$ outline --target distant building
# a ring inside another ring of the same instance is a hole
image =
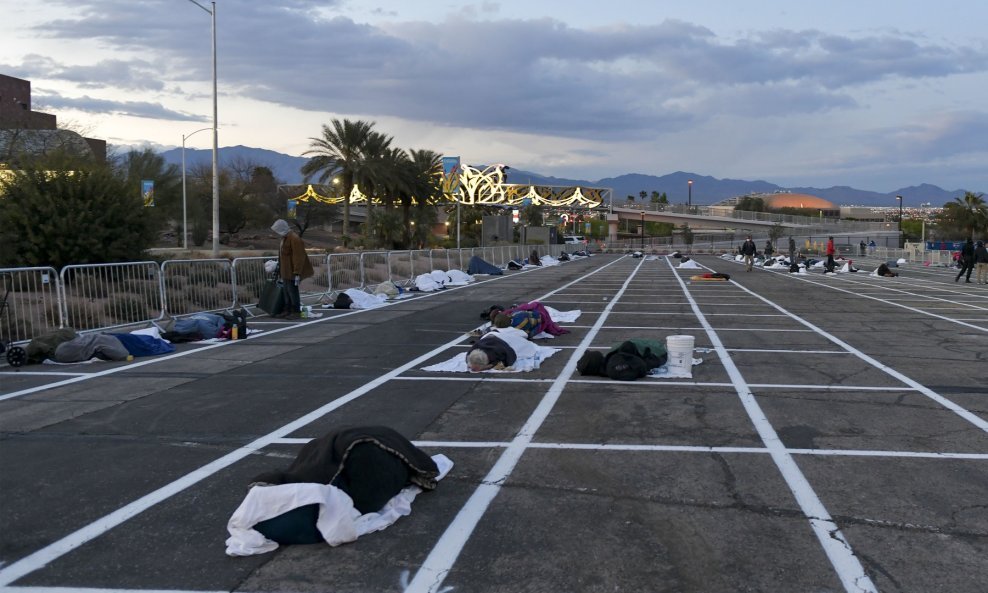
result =
[[[784,208],[794,208],[811,210],[815,213],[822,212],[823,217],[839,217],[842,209],[826,199],[808,194],[781,191],[772,193],[753,193],[727,199],[715,205],[722,207],[735,207],[742,198],[760,198],[768,209],[777,210]]]
[[[57,129],[57,119],[55,115],[33,111],[31,107],[31,81],[0,74],[0,168],[15,169],[20,155],[39,156],[57,150],[67,150],[74,154],[101,162],[106,160],[106,140],[86,138],[73,131]]]

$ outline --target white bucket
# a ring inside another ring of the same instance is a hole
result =
[[[694,337],[689,335],[671,335],[666,337],[666,346],[668,358],[667,363],[669,372],[675,374],[685,374],[691,377],[694,345]]]

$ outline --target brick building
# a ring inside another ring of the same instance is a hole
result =
[[[0,166],[15,167],[19,155],[24,154],[38,156],[54,150],[68,150],[81,156],[87,156],[99,161],[106,161],[106,140],[86,138],[75,132],[57,129],[57,119],[55,115],[31,110],[31,81],[0,74]]]

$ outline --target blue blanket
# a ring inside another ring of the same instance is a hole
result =
[[[125,333],[115,333],[114,335],[123,345],[129,353],[135,357],[161,354],[173,352],[176,348],[171,344],[154,336]]]

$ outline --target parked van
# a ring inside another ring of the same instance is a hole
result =
[[[565,235],[563,242],[565,244],[586,244],[586,238],[581,235]]]

